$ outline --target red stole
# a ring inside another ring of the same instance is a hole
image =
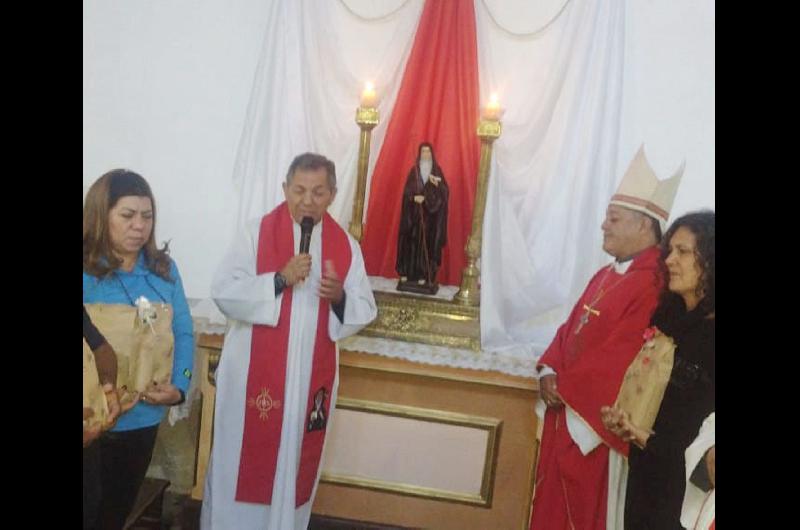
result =
[[[236,501],[270,505],[281,437],[287,356],[293,288],[289,287],[283,291],[280,315],[277,326],[253,325],[247,385],[243,438],[236,494]],[[304,504],[310,499],[319,466],[331,404],[331,393],[337,370],[335,344],[328,336],[329,304],[328,300],[320,299],[313,356],[313,365],[304,424],[304,431],[296,488],[296,507]],[[260,228],[257,255],[256,274],[279,271],[294,254],[294,239],[293,222],[285,202],[263,217]],[[346,234],[327,212],[322,219],[323,234],[321,251],[322,271],[326,260],[332,260],[341,279],[346,278],[351,260],[350,244]],[[323,398],[321,421],[314,399],[318,391]],[[309,432],[311,411],[315,420]]]

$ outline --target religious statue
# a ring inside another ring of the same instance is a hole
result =
[[[434,295],[438,290],[436,275],[441,264],[442,250],[447,241],[447,225],[449,190],[442,171],[435,158],[432,145],[428,141],[419,145],[417,159],[408,174],[404,188],[397,246],[396,272],[401,276],[397,287],[398,291],[407,291]]]

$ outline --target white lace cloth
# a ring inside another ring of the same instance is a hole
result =
[[[493,371],[524,377],[534,377],[536,360],[533,356],[532,347],[520,346],[493,351],[477,351],[417,343],[355,335],[338,342],[340,348],[432,365]],[[190,299],[189,303],[195,327],[195,333],[224,334],[226,327],[226,319],[211,299]],[[369,276],[370,282],[374,291],[387,292],[396,292],[397,279]],[[179,419],[188,416],[190,408],[190,395],[195,399],[193,392],[197,381],[193,378],[186,404],[171,409],[170,422],[174,424],[173,414]],[[429,297],[444,300],[452,300],[459,288],[458,286],[441,285],[437,294]],[[199,373],[195,355],[195,373]]]
[[[517,376],[534,377],[536,361],[533,357],[533,347],[519,346],[493,351],[475,351],[467,349],[459,349],[413,342],[408,342],[356,335],[339,342],[340,348],[407,360],[432,365],[495,371]],[[398,280],[383,277],[369,276],[370,282],[374,291],[397,293],[396,286]],[[459,286],[441,285],[436,295],[429,297],[451,301],[459,290]]]
[[[198,351],[199,350],[195,349],[192,371],[192,376],[188,390],[186,394],[184,403],[179,405],[170,407],[168,413],[168,419],[170,426],[174,426],[177,421],[187,418],[190,414],[193,403],[200,397],[200,393],[198,375],[200,372],[200,365]],[[197,342],[198,335],[195,331],[195,345]]]
[[[506,374],[527,377],[535,377],[535,361],[530,360],[530,352],[527,352],[528,359],[520,357],[526,353],[510,350],[506,352],[495,352],[466,350],[426,344],[354,335],[338,342],[339,347],[344,349],[381,355],[425,364],[502,372]]]
[[[187,299],[193,319],[195,345],[200,334],[225,334],[226,320],[211,299],[191,299]],[[168,419],[170,426],[174,426],[176,422],[189,416],[193,404],[200,396],[199,380],[198,376],[201,372],[199,349],[195,348],[191,379],[185,402],[181,405],[170,407],[168,414]]]

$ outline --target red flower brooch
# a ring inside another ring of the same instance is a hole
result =
[[[656,326],[652,326],[647,328],[646,328],[643,334],[643,338],[645,341],[644,347],[653,348],[655,338],[660,332]]]

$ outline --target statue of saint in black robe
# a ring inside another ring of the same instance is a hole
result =
[[[442,250],[447,240],[447,225],[449,190],[442,171],[435,159],[431,144],[426,142],[419,145],[417,161],[408,173],[402,199],[402,207],[397,245],[396,270],[401,278],[397,288],[403,290],[433,294],[437,291],[436,274],[441,264]]]

